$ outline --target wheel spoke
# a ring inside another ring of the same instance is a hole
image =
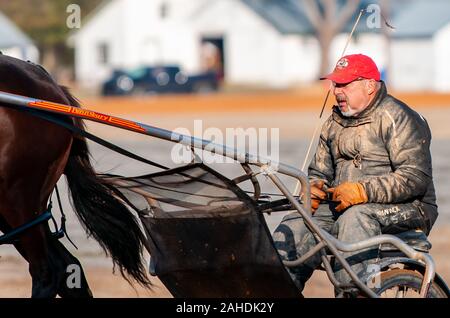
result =
[[[394,298],[398,298],[399,292],[399,286],[395,286],[394,289],[395,294]]]

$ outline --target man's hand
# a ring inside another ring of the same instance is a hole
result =
[[[334,209],[338,212],[342,211],[353,205],[365,203],[369,200],[363,186],[359,183],[345,182],[335,188],[331,188],[326,191],[332,193],[332,200],[337,202],[340,201],[340,204]]]
[[[311,181],[310,185],[311,187],[311,211],[313,215],[319,206],[320,202],[320,201],[326,199],[327,195],[325,191],[323,191],[324,181],[322,180],[314,180],[316,181]]]

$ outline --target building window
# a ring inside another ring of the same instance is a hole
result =
[[[163,2],[160,7],[160,15],[161,19],[164,19],[168,17],[169,11],[169,7],[168,3],[164,2]]]
[[[107,43],[100,43],[98,46],[98,51],[99,63],[103,65],[107,65],[109,62],[109,57],[110,59],[109,52],[109,47]]]

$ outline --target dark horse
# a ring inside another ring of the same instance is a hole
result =
[[[70,131],[55,124],[0,103],[0,230],[5,233],[32,220],[47,209],[49,198],[59,178],[65,173],[70,191],[75,212],[87,233],[93,237],[110,256],[128,282],[135,281],[145,286],[151,286],[145,270],[142,250],[145,238],[140,230],[138,220],[114,194],[115,189],[103,181],[95,172],[90,162],[88,148],[84,138],[73,135]],[[45,223],[27,230],[14,245],[29,264],[29,271],[32,277],[32,297],[88,297],[92,296],[80,263],[59,241],[52,236],[49,226]],[[64,87],[60,87],[42,67],[0,54],[0,91],[36,98],[79,107],[78,102]],[[66,269],[73,264],[79,265],[81,280],[81,288],[69,288],[66,282],[72,273]],[[66,118],[79,128],[84,127],[79,120]]]

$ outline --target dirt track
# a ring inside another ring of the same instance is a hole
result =
[[[214,113],[239,112],[243,111],[255,113],[278,111],[294,112],[301,111],[316,111],[321,109],[327,90],[315,87],[308,90],[304,90],[297,92],[272,92],[215,94],[207,95],[175,95],[143,97],[93,98],[86,98],[83,102],[84,107],[101,112],[120,115],[139,114],[145,113],[152,114],[195,113]],[[394,96],[413,107],[435,107],[444,108],[450,106],[450,94],[422,93],[399,93]],[[331,95],[326,106],[331,107],[334,101]]]
[[[83,104],[87,108],[132,119],[164,128],[186,127],[192,129],[194,119],[203,119],[205,127],[216,127],[222,130],[228,127],[272,127],[280,129],[281,161],[298,166],[306,150],[308,141],[315,127],[323,96],[315,91],[307,93],[284,94],[280,93],[195,96],[160,97],[123,99],[85,100]],[[410,94],[399,98],[408,101],[428,119],[434,135],[433,150],[434,173],[441,215],[439,221],[430,238],[433,245],[432,254],[437,264],[437,271],[450,283],[450,261],[448,257],[450,250],[450,202],[447,198],[447,194],[450,190],[450,165],[447,160],[450,155],[450,128],[448,124],[450,115],[450,99],[450,95]],[[136,286],[136,291],[117,275],[112,275],[111,263],[91,240],[86,239],[77,222],[73,218],[69,224],[69,230],[80,249],[74,252],[83,264],[94,295],[98,297],[170,297],[170,293],[155,279],[155,284],[160,287],[151,293]],[[1,246],[0,252],[0,297],[26,297],[30,295],[31,283],[27,271],[27,264],[9,247]],[[158,144],[148,141],[145,137],[119,132],[113,129],[95,124],[88,124],[89,130],[130,149],[157,161],[163,162],[167,150]],[[92,150],[96,163],[96,167],[102,171],[108,171],[118,166],[129,175],[142,172],[137,166],[123,163],[120,158],[93,146]],[[333,291],[323,272],[317,272],[307,287],[304,296],[311,297],[332,297]],[[73,215],[65,201],[67,214]]]

